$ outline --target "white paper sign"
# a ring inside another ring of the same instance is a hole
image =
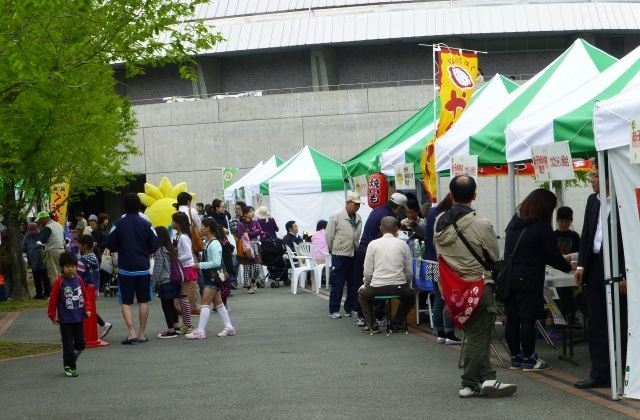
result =
[[[470,176],[477,180],[478,176],[478,155],[460,155],[458,156],[453,156],[451,161],[451,165],[450,172],[452,178],[459,175],[465,175]]]
[[[399,165],[394,167],[395,181],[395,189],[399,190],[415,189],[414,163],[409,163],[407,164]]]
[[[364,174],[360,176],[352,177],[352,186],[354,191],[361,197],[366,197],[367,195],[367,178]]]
[[[571,180],[575,178],[568,142],[564,141],[531,147],[532,157],[536,180],[542,182],[560,180]]]
[[[630,163],[635,164],[640,163],[640,125],[638,120],[631,120],[630,123],[631,132],[630,133]]]

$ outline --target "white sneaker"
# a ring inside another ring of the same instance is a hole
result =
[[[112,324],[111,324],[107,322],[106,321],[104,325],[100,327],[99,332],[99,338],[101,339],[107,336],[107,335],[110,331],[112,328]]]
[[[339,312],[336,312],[329,314],[330,318],[334,319],[338,319],[342,318],[341,314]]]
[[[366,325],[365,320],[366,319],[362,318],[358,317],[356,323],[356,324],[358,327],[362,327]]]
[[[249,288],[247,291],[248,294],[255,294],[256,290],[252,288]]]
[[[185,338],[190,340],[197,339],[206,339],[206,333],[198,331],[199,330],[194,330],[194,331],[185,335]]]
[[[236,331],[235,328],[231,327],[232,328],[225,327],[221,332],[216,335],[219,337],[232,336],[236,335]]]
[[[517,385],[511,384],[502,383],[495,379],[493,380],[486,380],[482,383],[481,388],[481,394],[490,397],[506,397],[511,395],[517,391]]]
[[[474,388],[461,386],[459,389],[459,396],[462,398],[468,398],[480,396],[484,395],[482,389],[479,387]]]

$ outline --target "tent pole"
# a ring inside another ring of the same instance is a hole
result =
[[[605,151],[598,151],[598,158],[599,185],[600,197],[600,222],[603,227],[602,231],[603,239],[602,246],[606,295],[608,334],[611,386],[611,400],[619,400],[618,367],[620,364],[619,354],[620,356],[619,325],[619,317],[618,302],[614,300],[613,294],[618,291],[618,283],[612,283],[607,284],[607,280],[612,278],[611,265],[613,251],[616,250],[616,256],[613,260],[617,259],[617,248],[612,241],[609,230],[605,227],[609,226],[609,210],[606,204],[606,197],[603,201],[602,197],[606,195],[607,188],[609,183],[607,177],[609,169],[604,167],[605,157]],[[613,218],[615,198],[612,194],[610,197],[611,206],[612,224],[613,227]],[[616,329],[614,332],[614,314],[616,314]],[[609,193],[614,193],[612,185]]]
[[[516,210],[516,196],[515,173],[515,167],[514,163],[508,163],[509,191],[510,203],[510,214],[515,214]]]
[[[502,227],[502,207],[500,202],[500,198],[502,195],[501,187],[499,178],[496,174],[495,179],[495,184],[496,196],[495,200],[496,218],[496,225],[495,223],[497,236],[499,238],[501,238],[503,230]]]
[[[622,362],[621,336],[620,289],[619,282],[613,283],[614,321],[615,328],[614,335],[615,339],[616,383],[616,393],[618,397],[623,395],[623,386],[624,378]],[[611,265],[612,269],[612,276],[617,276],[620,272],[619,261],[618,256],[620,251],[618,248],[618,214],[617,205],[612,205],[610,213],[611,225],[615,229],[611,229],[611,239],[610,237],[612,261]],[[610,197],[611,203],[617,203],[617,197],[614,183],[610,183]],[[607,170],[609,173],[609,180],[613,179],[610,164]]]

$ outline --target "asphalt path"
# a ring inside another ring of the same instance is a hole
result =
[[[547,418],[616,419],[639,413],[630,403],[607,401],[607,391],[574,391],[570,385],[574,377],[560,369],[532,374],[498,368],[498,379],[520,386],[514,397],[498,399],[480,398],[462,399],[457,396],[461,372],[457,367],[459,349],[436,344],[433,337],[419,331],[403,334],[369,336],[361,333],[351,318],[333,320],[328,317],[326,295],[317,295],[305,291],[293,296],[288,288],[261,289],[253,296],[237,289],[229,302],[231,319],[238,332],[237,336],[220,338],[215,335],[223,328],[217,313],[211,313],[207,340],[189,341],[183,337],[161,340],[155,336],[165,327],[159,300],[155,299],[151,304],[147,344],[120,345],[126,334],[116,297],[99,297],[98,312],[114,326],[107,339],[112,345],[86,350],[78,361],[79,378],[68,378],[63,375],[61,352],[0,362],[0,419],[174,419],[178,418],[253,419],[414,419],[418,418],[535,419]],[[12,323],[0,339],[33,342],[59,342],[59,334],[42,310],[22,312]]]

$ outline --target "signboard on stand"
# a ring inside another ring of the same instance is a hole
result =
[[[531,149],[536,181],[543,182],[561,180],[571,180],[575,178],[572,161],[570,153],[569,144],[567,141],[559,142],[536,146],[532,146]]]
[[[630,143],[630,163],[635,164],[640,163],[640,120],[634,119],[630,121],[631,134]]]
[[[458,156],[453,156],[451,160],[451,167],[450,172],[452,178],[456,176],[462,175],[466,175],[477,179],[478,175],[478,155],[460,155]]]
[[[395,181],[395,186],[396,190],[410,190],[415,189],[415,184],[414,165],[412,162],[407,164],[399,165],[394,167]]]

